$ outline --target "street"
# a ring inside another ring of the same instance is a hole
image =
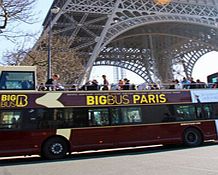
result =
[[[57,160],[53,161],[43,160],[37,156],[29,157],[22,157],[0,158],[0,175],[69,175],[134,175],[161,175],[212,175],[218,175],[218,145],[214,143],[208,143],[203,146],[195,148],[185,148],[180,146],[164,147],[164,146],[137,148],[130,148],[121,150],[98,152],[74,154],[63,160]]]

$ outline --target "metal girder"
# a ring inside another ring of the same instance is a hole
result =
[[[87,75],[82,75],[80,82],[89,75],[93,65],[114,65],[128,69],[138,74],[148,82],[157,79],[164,81],[170,78],[173,74],[172,66],[177,62],[183,62],[184,67],[187,76],[191,76],[192,70],[197,60],[204,54],[213,50],[218,50],[218,4],[216,0],[172,0],[168,5],[158,5],[152,0],[60,0],[56,0],[52,5],[61,7],[61,12],[52,18],[53,34],[70,37],[69,49],[75,49],[87,61],[85,66],[87,71]],[[47,17],[44,23],[45,28],[44,32],[46,35],[47,29]],[[169,76],[163,71],[168,70]]]
[[[152,67],[153,63],[154,65],[154,60],[152,60],[150,50],[148,49],[128,48],[112,47],[108,47],[103,50],[97,59],[97,60],[94,64],[94,66],[102,65],[106,65],[115,66],[127,69],[137,74],[143,78],[146,82],[150,82],[151,78],[154,73]]]

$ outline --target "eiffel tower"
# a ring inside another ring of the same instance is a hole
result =
[[[55,35],[67,36],[70,40],[69,49],[75,49],[85,60],[86,73],[81,76],[80,82],[89,78],[93,66],[106,65],[117,66],[131,71],[142,77],[147,83],[156,81],[167,82],[172,79],[176,72],[175,67],[181,65],[187,77],[191,77],[194,65],[200,57],[209,52],[214,51],[218,51],[218,0],[172,0],[167,2],[167,0],[55,0],[51,8],[56,6],[60,8],[60,12],[55,15],[53,14],[51,20],[52,30]],[[48,32],[48,28],[49,13],[44,21],[44,33]]]

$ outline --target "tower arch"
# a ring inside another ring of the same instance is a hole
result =
[[[55,0],[52,6],[58,6],[62,9],[59,14],[52,16],[51,24],[54,34],[68,37],[70,40],[68,49],[77,51],[85,61],[84,66],[86,70],[85,74],[81,75],[79,82],[88,78],[94,65],[107,64],[113,64],[129,66],[131,70],[143,77],[145,81],[153,81],[152,76],[163,82],[168,81],[173,75],[173,70],[172,65],[179,63],[183,65],[186,75],[190,76],[194,65],[199,58],[204,54],[213,50],[217,50],[218,46],[217,42],[218,36],[218,3],[214,0],[172,0],[168,3],[163,5],[157,3],[153,0],[66,0]],[[45,18],[43,35],[47,34],[48,28],[49,15]],[[146,75],[138,73],[140,69],[145,71]],[[138,36],[144,32],[144,35]],[[144,65],[143,69],[139,67]]]

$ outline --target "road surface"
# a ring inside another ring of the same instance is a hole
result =
[[[210,143],[203,146],[195,148],[185,148],[180,146],[168,147],[158,146],[160,147],[150,147],[133,149],[131,148],[117,151],[110,151],[87,153],[74,154],[63,160],[50,161],[41,159],[37,156],[29,157],[0,158],[0,175],[218,175],[218,144]]]

